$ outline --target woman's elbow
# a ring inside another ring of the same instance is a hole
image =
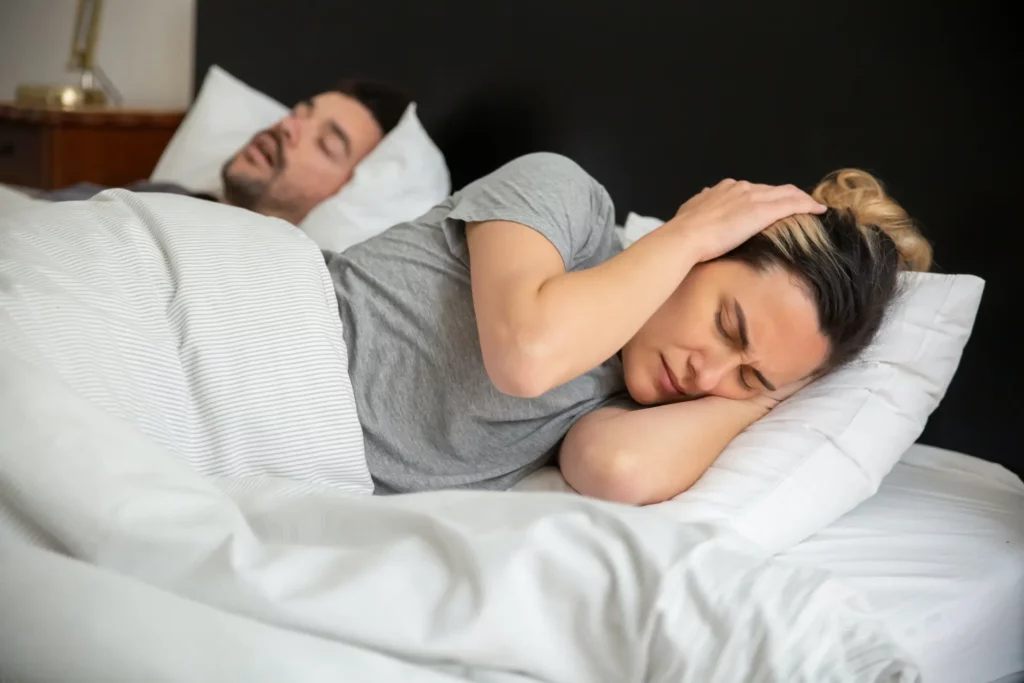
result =
[[[528,366],[514,366],[508,369],[495,372],[488,371],[489,376],[496,389],[504,394],[519,398],[530,399],[539,397],[551,388],[540,372]]]
[[[484,365],[490,380],[499,391],[505,394],[521,398],[536,398],[553,388],[554,376],[553,365],[539,344],[512,343],[491,349],[484,349]]]
[[[619,450],[609,451],[596,448],[578,452],[574,457],[563,453],[562,462],[562,472],[568,484],[583,495],[608,501],[631,505],[641,505],[653,502],[649,473],[645,471],[639,458],[633,453],[627,450]]]

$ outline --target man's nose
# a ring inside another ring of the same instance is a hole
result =
[[[293,146],[299,143],[302,124],[300,120],[294,115],[290,115],[279,121],[277,128],[286,146]]]

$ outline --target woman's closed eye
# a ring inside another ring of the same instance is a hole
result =
[[[716,326],[720,334],[727,343],[734,348],[738,349],[742,348],[742,341],[738,338],[738,334],[730,334],[725,325],[725,321],[723,313],[724,307],[718,310],[715,316],[716,322]],[[741,387],[748,391],[753,391],[756,389],[746,380],[746,366],[741,365],[737,369],[737,373],[738,381]]]

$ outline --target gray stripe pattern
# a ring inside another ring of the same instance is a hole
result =
[[[0,217],[0,353],[56,377],[72,391],[128,423],[205,475],[232,478],[268,477],[319,484],[354,493],[372,492],[347,364],[347,356],[333,288],[318,248],[300,231],[286,223],[232,207],[181,196],[111,190],[91,200],[31,208]]]

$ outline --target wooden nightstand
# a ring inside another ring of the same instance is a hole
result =
[[[105,186],[116,187],[148,178],[161,154],[184,115],[183,111],[114,108],[70,111],[57,109],[27,108],[0,102],[0,183],[43,189],[56,189],[80,182],[92,182]]]

